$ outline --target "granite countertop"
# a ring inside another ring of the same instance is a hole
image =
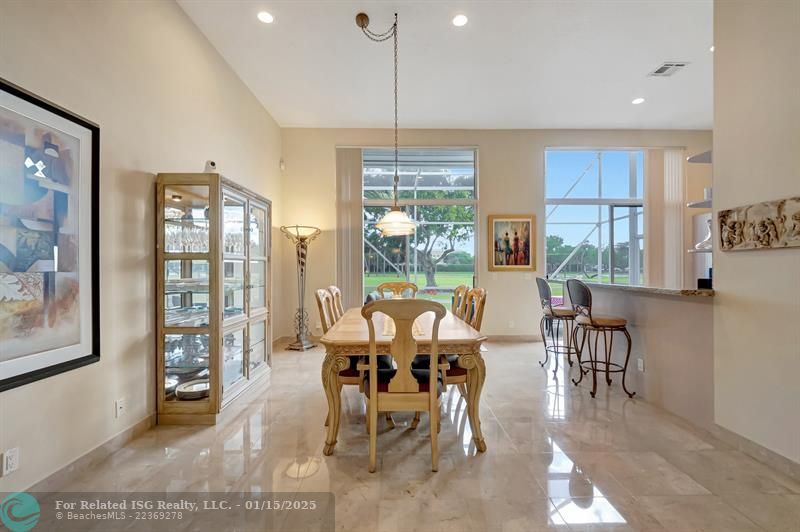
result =
[[[592,282],[586,282],[587,286],[607,289],[611,289],[646,294],[672,296],[695,297],[713,297],[715,293],[712,289],[676,289],[655,287],[637,286],[623,285]]]

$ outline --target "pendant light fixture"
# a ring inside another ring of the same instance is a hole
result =
[[[404,209],[398,206],[399,167],[398,130],[398,47],[397,34],[398,25],[396,12],[394,23],[386,32],[378,34],[368,29],[369,17],[364,13],[359,13],[356,17],[356,24],[369,39],[376,42],[382,42],[392,38],[394,45],[394,154],[393,205],[390,209],[375,225],[383,237],[413,235],[417,226],[408,216]]]

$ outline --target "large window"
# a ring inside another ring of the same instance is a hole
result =
[[[388,210],[392,203],[394,167],[394,151],[387,149],[364,149],[362,162],[363,174],[363,233],[364,239],[363,262],[364,266],[363,285],[364,295],[370,292],[383,282],[405,280],[415,283],[419,288],[418,297],[450,302],[453,288],[460,285],[472,286],[475,274],[477,198],[475,149],[404,149],[399,152],[399,197],[409,216],[419,224],[415,234],[407,237],[382,238],[374,225]]]
[[[644,280],[644,220],[643,209],[644,187],[644,150],[609,149],[599,150],[549,149],[545,153],[546,221],[546,273],[551,280],[563,280],[573,278],[608,283],[642,285]]]

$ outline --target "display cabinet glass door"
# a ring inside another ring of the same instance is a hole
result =
[[[254,321],[249,324],[249,348],[248,352],[249,356],[248,365],[250,377],[265,367],[267,362],[267,349],[266,340],[267,326],[266,321]]]
[[[206,327],[209,323],[209,264],[207,260],[164,260],[164,327]]]
[[[223,371],[223,396],[232,388],[245,377],[245,340],[244,329],[239,329],[227,333],[223,335],[222,365]]]
[[[209,334],[164,334],[165,400],[170,401],[187,401],[208,400],[209,392]]]
[[[226,190],[223,193],[222,237],[223,251],[223,319],[227,321],[244,318],[246,313],[245,304],[246,264],[247,256],[245,232],[245,214],[246,200]]]
[[[205,185],[166,185],[164,189],[163,203],[164,207],[164,249],[165,253],[209,253],[209,187]]]
[[[249,207],[249,229],[248,233],[249,247],[249,268],[248,299],[250,316],[266,310],[267,292],[267,257],[269,246],[268,218],[266,206],[250,200]]]

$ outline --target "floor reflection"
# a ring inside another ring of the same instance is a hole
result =
[[[461,395],[456,386],[449,386],[442,399],[443,407],[442,420],[449,419],[452,426],[456,431],[460,445],[464,452],[465,456],[472,456],[478,453],[475,446],[470,425],[467,411],[465,398]]]
[[[571,460],[569,456],[551,439],[553,457],[548,468],[546,492],[553,502],[555,509],[567,524],[606,524],[615,523],[620,524],[627,523],[625,519],[594,483],[586,472]]]

